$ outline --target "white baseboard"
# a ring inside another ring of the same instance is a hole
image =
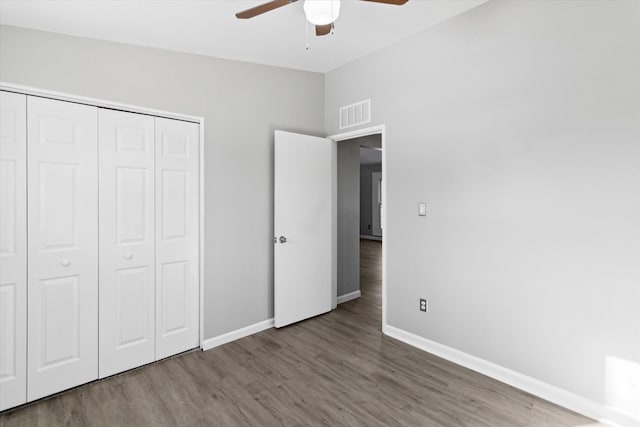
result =
[[[389,325],[382,325],[384,334],[427,352],[492,378],[593,419],[607,425],[616,426],[640,426],[640,419],[620,413],[602,404],[576,394],[477,357]]]
[[[208,350],[227,343],[262,331],[274,327],[274,319],[273,318],[253,324],[215,337],[203,340],[202,350]]]
[[[361,292],[362,291],[358,290],[353,292],[341,295],[337,297],[337,304],[341,304],[348,301],[359,298],[361,296]]]
[[[382,241],[382,237],[378,236],[366,235],[360,235],[360,239],[371,240],[378,241]]]

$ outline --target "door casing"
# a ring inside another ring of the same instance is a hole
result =
[[[382,237],[383,233],[382,231],[384,227],[380,220],[384,217],[380,215],[380,206],[383,205],[382,191],[381,187],[378,194],[378,183],[381,180],[382,174],[381,172],[373,172],[371,175],[372,203],[371,205],[372,225],[372,235],[378,237]],[[377,193],[375,197],[373,196],[374,188]]]

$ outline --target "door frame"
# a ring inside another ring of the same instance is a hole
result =
[[[386,148],[386,124],[374,126],[328,136],[327,138],[331,139],[336,146],[337,153],[337,145],[340,141],[344,141],[366,136],[378,134],[381,135],[382,159],[382,199],[388,208],[387,187]],[[389,235],[387,223],[388,213],[387,207],[386,213],[382,219],[382,228],[384,231],[384,237],[382,241],[382,328],[386,328],[387,320],[387,245],[386,243]],[[332,179],[334,183],[334,200],[337,200],[337,168],[334,168]],[[337,288],[334,288],[334,303],[337,299]],[[334,234],[334,239],[337,239],[337,228]]]
[[[383,234],[382,232],[383,228],[382,220],[383,216],[380,213],[380,205],[384,206],[382,197],[383,195],[381,185],[379,189],[379,194],[376,194],[375,199],[379,202],[374,202],[373,189],[378,190],[378,182],[382,181],[382,172],[372,172],[371,175],[372,201],[371,207],[372,223],[371,232],[373,236],[382,238]],[[374,227],[377,223],[378,228]],[[379,175],[380,179],[376,179]],[[378,233],[379,228],[379,235]]]
[[[111,101],[97,98],[86,97],[67,93],[38,88],[0,81],[0,90],[10,92],[52,99],[97,107],[142,114],[158,117],[180,120],[199,124],[199,250],[199,275],[198,279],[199,293],[199,348],[203,351],[204,335],[204,256],[204,170],[204,117],[189,115]]]

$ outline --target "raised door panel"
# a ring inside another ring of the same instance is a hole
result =
[[[6,158],[0,159],[0,184],[2,192],[0,215],[0,256],[5,257],[15,256],[16,250],[16,237],[17,229],[16,225],[17,215],[17,190],[16,186],[19,179],[17,175],[17,159],[11,154],[7,153]]]
[[[99,138],[100,168],[100,331],[100,362],[99,372],[100,378],[155,361],[155,207],[154,172],[155,166],[154,117],[110,110],[99,110],[100,133]]]
[[[45,162],[41,162],[38,166],[39,184],[39,228],[41,235],[39,251],[45,252],[77,249],[78,239],[78,233],[80,225],[78,219],[79,173],[80,163]]]
[[[79,278],[77,274],[72,276],[60,277],[41,280],[38,284],[37,290],[41,304],[37,307],[31,307],[39,311],[40,323],[39,328],[42,333],[39,334],[38,353],[33,355],[38,359],[37,365],[39,370],[44,371],[79,361],[80,339],[79,335],[80,323]]]
[[[188,216],[188,204],[189,172],[182,170],[164,170],[162,173],[161,184],[163,189],[162,198],[162,224],[161,228],[163,241],[180,240],[184,241],[187,237],[188,226],[187,222]]]
[[[179,261],[163,263],[161,275],[162,279],[160,286],[161,310],[161,320],[160,329],[164,336],[184,331],[189,327],[189,307],[188,303],[189,261]]]
[[[26,402],[27,314],[27,281],[26,172],[26,95],[1,91],[0,96],[0,411],[22,404]]]
[[[199,128],[197,124],[175,120],[156,118],[156,221],[156,359],[162,358],[197,347],[199,343],[199,201]]]
[[[28,281],[28,400],[33,400],[96,379],[98,372],[98,256],[97,108],[78,104],[35,97],[27,97],[28,133],[27,141],[28,159],[28,222],[29,226],[28,245],[29,276]]]
[[[127,167],[115,167],[116,192],[115,197],[115,206],[105,206],[105,209],[115,209],[116,242],[119,246],[142,244],[153,242],[153,236],[149,236],[153,231],[151,214],[153,213],[151,204],[149,200],[153,201],[153,170],[148,167]]]

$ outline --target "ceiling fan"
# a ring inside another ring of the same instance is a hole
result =
[[[305,13],[306,18],[315,28],[316,36],[321,36],[329,34],[333,28],[335,21],[338,17],[340,9],[340,0],[304,0],[303,8]],[[235,14],[238,19],[249,19],[262,14],[289,4],[299,0],[273,0]],[[361,0],[371,2],[382,3],[399,6],[404,4],[409,0]]]

